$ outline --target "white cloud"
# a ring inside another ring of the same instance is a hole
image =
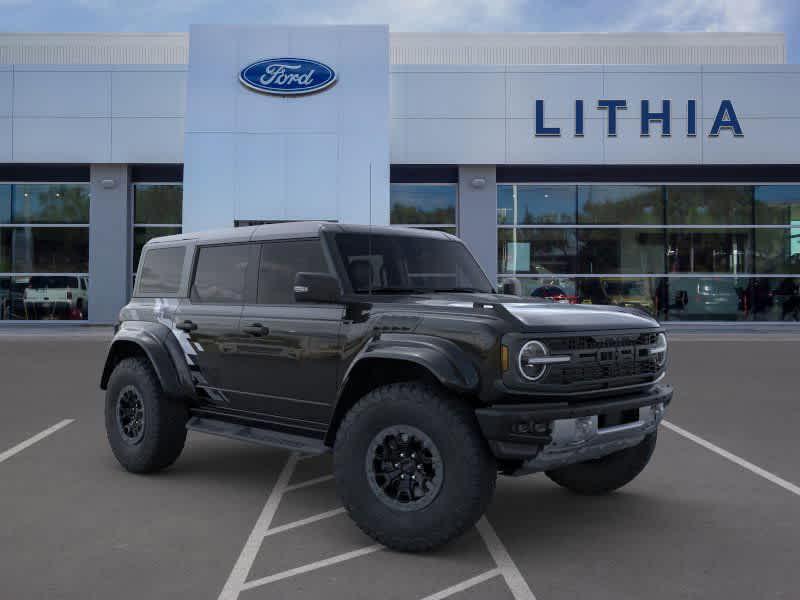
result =
[[[638,7],[629,18],[622,23],[620,29],[634,31],[654,30],[661,31],[729,31],[736,32],[759,31],[776,31],[781,23],[781,12],[776,5],[764,0],[664,0],[658,3],[645,2]]]
[[[463,31],[495,28],[521,22],[518,18],[523,4],[522,0],[399,0],[382,2],[374,0],[357,0],[353,2],[324,2],[317,8],[308,12],[291,10],[283,12],[287,22],[321,23],[326,24],[351,23],[355,24],[376,23],[388,23],[392,31],[459,30]]]

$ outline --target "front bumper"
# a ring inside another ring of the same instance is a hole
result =
[[[511,474],[518,475],[547,470],[579,462],[595,459],[638,444],[649,434],[656,430],[673,395],[672,386],[661,384],[642,392],[613,399],[575,403],[564,402],[554,403],[496,405],[476,410],[477,419],[494,455],[499,459],[518,465]],[[605,425],[610,417],[617,418],[624,414],[627,418],[621,424]]]

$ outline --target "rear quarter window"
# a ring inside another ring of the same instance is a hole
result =
[[[146,250],[137,280],[136,296],[167,296],[176,295],[179,288],[186,251],[184,246],[153,248]]]
[[[232,304],[241,304],[243,300],[245,281],[251,245],[247,244],[230,244],[224,245],[203,247],[199,249],[193,282],[190,295],[192,302],[199,303]]]

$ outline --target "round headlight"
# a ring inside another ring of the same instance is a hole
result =
[[[666,362],[667,350],[667,340],[664,333],[658,333],[656,340],[656,344],[651,351],[655,357],[656,363],[659,368],[664,366]]]
[[[541,359],[548,356],[549,352],[547,348],[543,343],[533,340],[524,344],[519,353],[518,358],[518,365],[521,375],[526,379],[530,381],[536,381],[542,378],[545,374],[548,366],[547,363],[538,363],[536,359]]]

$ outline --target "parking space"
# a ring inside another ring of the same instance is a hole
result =
[[[0,333],[0,389],[5,415],[0,421],[0,455],[58,424],[58,428],[0,460],[0,578],[5,598],[62,598],[362,598],[593,598],[795,598],[800,587],[796,544],[800,536],[800,495],[790,488],[800,484],[796,445],[800,414],[796,401],[796,350],[800,341],[787,336],[680,334],[673,338],[670,379],[678,391],[667,418],[676,425],[789,483],[785,488],[675,431],[662,427],[654,460],[636,482],[608,497],[588,498],[568,494],[541,475],[501,480],[486,519],[461,539],[440,550],[420,556],[384,550],[357,529],[341,509],[334,490],[330,456],[306,458],[279,451],[193,433],[176,466],[156,476],[133,476],[119,468],[106,444],[98,379],[107,341],[107,331],[85,333],[16,337]]]

